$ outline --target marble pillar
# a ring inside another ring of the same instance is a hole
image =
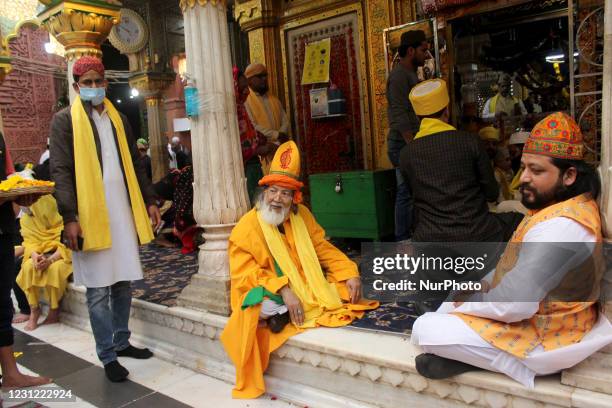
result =
[[[162,101],[160,95],[154,95],[145,98],[147,109],[147,121],[152,168],[152,176],[153,182],[157,182],[167,175],[169,170],[169,163],[167,145],[163,123],[163,112],[161,108]]]
[[[162,105],[162,91],[168,87],[175,79],[175,74],[172,72],[144,72],[136,75],[130,78],[129,83],[130,87],[139,91],[140,95],[145,99],[147,111],[147,121],[151,158],[153,177],[153,182],[157,182],[168,173],[168,164],[167,141],[165,134],[165,115]]]
[[[249,205],[241,153],[234,95],[227,16],[227,5],[225,0],[181,0],[180,4],[184,15],[187,68],[186,74],[190,83],[197,88],[200,102],[199,115],[191,118],[192,149],[194,174],[194,213],[196,221],[204,228],[205,243],[200,247],[198,272],[177,300],[179,305],[226,315],[230,314],[228,239],[233,226],[249,209]]]

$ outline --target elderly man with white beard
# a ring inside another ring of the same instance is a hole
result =
[[[279,147],[271,164],[270,173],[258,182],[265,189],[257,201],[255,208],[245,214],[232,231],[229,242],[232,314],[220,338],[236,369],[236,385],[233,391],[234,398],[256,398],[265,392],[263,374],[267,367],[270,353],[279,347],[290,337],[306,329],[320,326],[335,327],[345,326],[363,315],[364,311],[378,307],[378,302],[360,300],[361,284],[357,265],[325,239],[325,233],[305,206],[301,205],[300,158],[297,145],[290,140]]]

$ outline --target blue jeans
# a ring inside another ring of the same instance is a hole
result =
[[[396,169],[396,174],[398,182],[395,205],[395,235],[396,241],[402,241],[411,238],[411,229],[413,221],[414,202],[409,184],[407,181],[403,180],[399,169]]]
[[[406,142],[398,131],[394,130],[390,130],[388,141],[388,158],[396,169],[397,189],[395,205],[395,235],[396,241],[402,241],[410,238],[411,234],[411,229],[413,221],[413,210],[414,204],[410,187],[408,183],[403,178],[399,169],[400,155],[401,151],[406,144]]]
[[[87,288],[86,295],[91,325],[96,344],[96,351],[99,359],[105,365],[117,359],[116,351],[123,350],[129,346],[130,332],[128,328],[128,324],[132,299],[130,281],[122,281],[116,283],[109,287],[93,288]]]

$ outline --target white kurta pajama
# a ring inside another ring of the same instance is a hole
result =
[[[139,280],[143,278],[138,249],[138,238],[133,218],[127,187],[124,180],[121,161],[114,137],[112,123],[105,109],[101,115],[93,108],[92,117],[100,139],[106,207],[108,211],[110,225],[112,244],[111,248],[99,251],[73,251],[74,283],[90,288],[107,287],[119,281],[128,281]]]
[[[426,352],[450,359],[460,361],[485,369],[505,374],[529,388],[534,388],[534,376],[552,374],[575,365],[605,346],[612,343],[612,325],[602,313],[590,332],[578,343],[548,351],[539,345],[524,359],[520,359],[491,345],[480,336],[459,317],[449,312],[456,312],[493,319],[504,322],[515,322],[532,317],[538,310],[539,302],[488,302],[487,297],[497,299],[504,298],[503,290],[526,288],[535,291],[538,287],[542,291],[534,295],[541,299],[553,288],[558,281],[545,282],[536,278],[526,276],[525,271],[530,272],[544,269],[537,262],[550,262],[545,253],[527,260],[522,252],[514,269],[507,274],[500,285],[487,294],[481,295],[483,302],[466,302],[457,308],[451,303],[445,303],[434,313],[426,313],[415,321],[412,332],[411,342],[420,346]],[[526,233],[523,242],[596,242],[596,237],[576,221],[561,216],[539,223]],[[573,259],[566,263],[566,270],[584,261],[584,253],[576,253]],[[494,273],[490,273],[487,278],[492,278]]]

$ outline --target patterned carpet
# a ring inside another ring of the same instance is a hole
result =
[[[365,329],[406,334],[410,333],[414,322],[419,315],[416,310],[413,302],[404,302],[399,305],[395,303],[382,303],[379,308],[371,311],[365,314],[362,319],[354,321],[351,326]],[[442,302],[424,302],[429,309],[436,309]]]
[[[188,284],[192,275],[197,273],[198,266],[197,253],[182,255],[179,248],[168,248],[154,244],[150,244],[141,248],[140,254],[144,272],[144,281],[134,282],[133,287],[134,297],[146,301],[167,306],[175,306],[178,295]],[[366,313],[363,318],[355,321],[352,326],[365,329],[409,334],[414,322],[418,316],[413,304],[405,303],[398,305],[394,303],[382,304],[378,309]]]
[[[144,281],[133,282],[133,297],[149,302],[167,306],[175,306],[177,298],[181,291],[189,284],[191,276],[197,273],[198,267],[197,253],[183,255],[180,248],[168,248],[154,244],[150,244],[140,248],[140,255],[144,273]]]

